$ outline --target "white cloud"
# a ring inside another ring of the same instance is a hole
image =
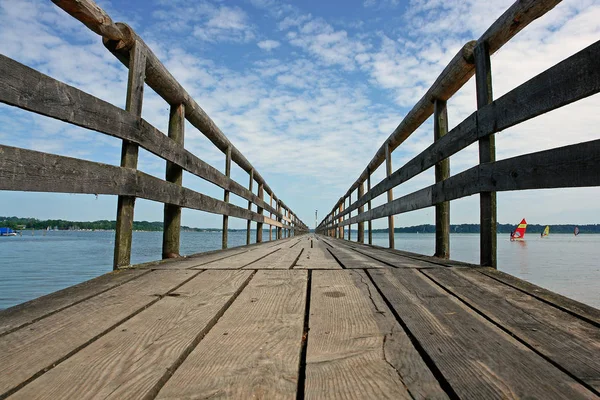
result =
[[[270,51],[280,46],[280,42],[273,40],[265,40],[257,43],[258,47],[264,50],[269,51]]]

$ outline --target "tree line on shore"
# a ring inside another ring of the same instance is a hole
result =
[[[7,227],[14,230],[31,229],[39,230],[48,228],[62,230],[114,230],[116,226],[116,221],[103,220],[93,221],[70,221],[58,219],[54,220],[41,220],[34,218],[6,217],[0,217],[0,227]],[[556,224],[550,226],[551,233],[572,233],[575,227],[578,226],[581,233],[593,233],[600,234],[600,224],[574,225],[576,224]],[[424,224],[407,227],[398,227],[394,229],[394,233],[435,233],[435,225]],[[163,231],[163,222],[159,221],[134,221],[133,226],[133,230],[144,231]],[[480,229],[479,224],[455,224],[457,225],[450,225],[450,233],[479,233]],[[515,229],[516,225],[510,224],[497,224],[497,233],[510,233]],[[541,233],[546,225],[532,224],[528,224],[527,233]],[[220,231],[223,229],[217,228],[195,228],[186,226],[182,226],[182,230],[187,231]],[[373,232],[388,232],[387,228],[383,229],[374,229]],[[246,230],[244,229],[228,229],[231,231]]]

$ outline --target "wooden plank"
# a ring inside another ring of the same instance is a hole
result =
[[[388,215],[388,247],[393,249],[395,246],[395,241],[394,222],[393,215]],[[385,152],[386,162],[386,177],[390,178],[389,177],[392,173],[392,165],[391,152],[389,144],[386,144]],[[389,203],[393,201],[393,189],[389,189],[387,192],[387,202]]]
[[[485,268],[481,268],[480,272],[492,278],[502,282],[526,293],[545,302],[549,303],[578,317],[587,321],[597,327],[600,327],[600,310],[583,303],[571,299],[538,286],[532,283],[525,281],[503,272],[496,270]]]
[[[197,271],[180,270],[178,271],[153,271],[140,277],[38,321],[24,328],[0,337],[0,396],[7,395],[25,383],[44,373],[140,311],[157,301],[163,296],[197,274]]]
[[[15,306],[0,311],[0,336],[41,319],[80,302],[88,299],[138,277],[148,272],[140,270],[118,270],[64,289]]]
[[[90,399],[100,398],[107,399],[142,398],[153,396],[156,388],[169,372],[177,367],[182,356],[190,352],[223,313],[251,276],[251,271],[207,271],[182,286],[150,307],[135,316],[14,394],[11,399],[55,399],[59,398]]]
[[[297,386],[307,287],[307,273],[303,271],[281,271],[258,271],[253,279],[214,327],[186,359],[158,394],[157,399],[193,398],[284,398],[295,399]]]
[[[445,136],[409,161],[389,177],[383,180],[365,194],[364,199],[355,203],[341,214],[349,213],[369,201],[408,180],[442,160],[454,154],[475,142],[481,137],[500,131],[550,111],[572,103],[581,99],[600,92],[600,71],[595,67],[600,61],[600,42],[596,42],[585,49],[559,63],[512,90],[489,105],[485,106],[465,119]]]
[[[0,145],[0,190],[102,194],[116,194],[142,198],[218,214],[222,214],[240,218],[264,221],[265,217],[232,204],[227,203],[138,171],[89,161]]]
[[[473,308],[487,317],[515,337],[562,368],[589,388],[600,394],[600,359],[597,354],[600,347],[600,329],[586,322],[480,273],[479,269],[457,268],[448,269],[436,268],[422,272]]]
[[[535,353],[449,295],[418,271],[407,269],[377,269],[368,271],[399,317],[403,321],[459,398],[501,398],[586,399],[597,398],[593,393]]]
[[[163,238],[162,257],[163,259],[179,257],[181,221],[181,207],[168,204],[164,204],[164,221]],[[185,107],[181,104],[175,106],[171,106],[169,120],[169,127],[168,134],[170,139],[183,146],[184,142],[185,116]],[[166,161],[166,167],[165,180],[181,186],[183,182],[183,172],[182,168],[173,163]]]
[[[263,230],[263,223],[261,222],[257,222],[256,235],[256,243],[260,243],[262,242]],[[259,184],[258,191],[258,195],[261,200],[264,196],[263,185]],[[257,207],[257,212],[259,215],[263,215],[263,210],[261,207]]]
[[[241,185],[189,152],[144,120],[140,120],[124,110],[38,72],[0,54],[0,102],[103,133],[137,144],[154,154],[181,167],[185,170],[262,207],[278,215],[277,210],[271,207]]]
[[[383,249],[366,248],[364,247],[352,246],[353,251],[378,261],[384,264],[398,268],[427,268],[432,267],[432,264],[411,258],[399,256],[400,255],[393,254]]]
[[[271,254],[243,268],[245,269],[290,269],[294,266],[304,249],[298,245],[291,248],[282,249]]]
[[[228,216],[223,214],[222,233],[222,249],[228,249]],[[225,169],[225,174],[229,179],[231,168],[231,149],[232,148],[228,147],[225,153],[226,154]],[[229,203],[230,192],[228,190],[224,190],[224,202]]]
[[[307,248],[302,254],[293,269],[341,269],[341,266],[329,252],[326,246],[314,241],[312,242],[313,248]]]
[[[305,398],[386,399],[443,399],[447,397],[432,374],[363,271],[313,271],[308,339],[307,344]]]
[[[259,246],[249,251],[245,252],[223,259],[212,261],[207,263],[203,263],[195,268],[200,269],[240,269],[244,267],[248,267],[251,269],[253,264],[265,257],[271,254],[281,250],[281,245],[271,247],[267,246]]]
[[[130,264],[133,225],[135,197],[118,195],[118,199],[115,234],[113,268],[115,270]],[[133,46],[130,50],[130,57],[126,104],[126,111],[132,114],[137,120],[141,120],[144,84],[144,73],[146,65],[146,55],[138,42],[134,42]],[[137,169],[139,148],[137,144],[123,139],[121,157],[121,167],[132,169]]]
[[[329,250],[338,262],[342,264],[346,269],[356,269],[379,268],[384,268],[389,266],[374,259],[363,255],[357,252],[341,246],[337,246]]]

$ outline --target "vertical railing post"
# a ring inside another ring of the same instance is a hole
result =
[[[253,167],[250,171],[249,176],[249,190],[251,193],[253,189],[254,175],[254,171]],[[251,222],[250,218],[247,222],[247,227],[246,244],[249,245],[250,243],[251,238],[250,233],[251,226]],[[252,210],[252,201],[248,200],[248,210]]]
[[[360,243],[364,243],[364,222],[359,222],[358,225],[358,242]],[[364,195],[364,182],[360,182],[359,186],[358,187],[358,199],[356,200],[360,200]],[[358,209],[358,215],[362,214],[364,211],[364,206],[360,206]]]
[[[497,237],[496,233],[497,227],[496,192],[482,192],[480,195],[480,265],[497,268]],[[477,107],[481,108],[493,101],[491,64],[488,44],[483,42],[476,46],[474,53],[475,57],[476,73]],[[484,163],[495,162],[495,138],[493,134],[479,139],[479,163]]]
[[[115,270],[119,268],[130,264],[135,197],[129,196],[118,196],[117,214],[113,268]],[[141,120],[146,63],[146,56],[141,45],[136,41],[130,51],[129,71],[128,80],[126,104],[126,110]],[[134,143],[124,140],[122,146],[121,163],[121,167],[136,169],[138,160],[138,145]]]
[[[450,205],[448,201],[441,202],[435,205],[435,219],[436,231],[435,236],[436,240],[435,245],[435,252],[434,256],[444,259],[448,259],[450,254],[449,241],[450,219]],[[448,130],[448,119],[446,101],[438,99],[434,100],[434,141],[437,141],[447,134]],[[435,165],[435,177],[436,183],[441,182],[449,178],[450,174],[450,161],[448,157]]]
[[[351,224],[349,224],[348,227],[348,240],[351,241]],[[351,191],[348,197],[348,207],[352,206],[351,205],[351,199],[352,193]],[[351,217],[351,213],[350,213],[346,215],[349,220]]]
[[[369,245],[372,245],[372,221],[373,220],[369,219],[368,224],[368,241]],[[367,191],[368,193],[371,189],[371,174],[369,169],[367,177]],[[371,200],[369,200],[368,203],[368,210],[371,210]]]
[[[228,246],[228,216],[223,214],[222,239],[222,249],[226,249]],[[231,167],[231,148],[229,145],[226,151],[225,173],[228,178],[230,177]],[[229,203],[230,192],[228,190],[224,190],[224,202]]]
[[[277,239],[281,239],[282,237],[282,229],[279,225],[277,228]],[[277,200],[277,208],[278,214],[282,214],[281,208],[281,204],[280,200]],[[278,215],[277,217],[277,221],[281,223],[283,222],[283,221],[282,217]]]
[[[257,243],[261,243],[262,241],[263,226],[263,222],[257,222],[256,241]],[[258,197],[262,200],[263,200],[264,194],[264,187],[262,183],[260,183],[258,189]],[[263,213],[263,208],[261,207],[257,207],[257,210],[258,214],[262,215]]]
[[[388,224],[389,244],[389,248],[395,248],[394,229],[394,223],[393,214],[388,217]],[[392,173],[392,164],[391,153],[389,147],[389,143],[386,143],[385,147],[386,169],[386,176],[389,177]],[[387,199],[388,203],[393,202],[393,189],[389,189],[387,192]]]
[[[272,229],[273,227],[270,223],[269,225],[269,241],[272,241]],[[269,202],[271,209],[273,205],[273,194],[271,191],[270,196],[270,204]],[[272,220],[273,216],[273,215],[271,211],[270,213],[270,217]]]
[[[180,244],[181,212],[181,207],[171,204],[164,204],[164,218],[162,254],[163,259],[179,257]],[[184,145],[185,111],[185,106],[182,104],[171,106],[170,111],[168,131],[168,136],[176,143],[182,146]],[[166,163],[166,181],[182,186],[183,171],[181,167],[168,161]]]
[[[340,209],[339,213],[341,214],[342,212],[346,206],[346,199],[344,199],[340,204]],[[342,226],[340,226],[340,239],[344,239],[344,227]],[[341,217],[343,218],[340,218],[340,223],[344,221],[345,217]]]

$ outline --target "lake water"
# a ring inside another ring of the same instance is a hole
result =
[[[110,271],[112,267],[114,232],[52,231],[48,232],[36,231],[33,236],[28,231],[21,237],[0,237],[0,310],[84,281]],[[534,234],[523,242],[510,242],[507,234],[498,236],[498,262],[500,270],[600,309],[600,266],[597,259],[600,254],[600,235],[565,235],[555,234],[543,239]],[[161,259],[162,232],[133,232],[132,262],[136,264]],[[181,253],[187,255],[221,248],[221,232],[181,232]],[[453,234],[451,238],[451,259],[478,263],[479,234]],[[434,252],[434,234],[395,234],[396,248],[431,256]],[[229,247],[245,244],[246,232],[229,232]],[[373,244],[387,247],[387,233],[374,233]],[[268,241],[268,230],[262,237]],[[357,235],[353,232],[354,241]],[[255,239],[254,233],[250,236]]]

